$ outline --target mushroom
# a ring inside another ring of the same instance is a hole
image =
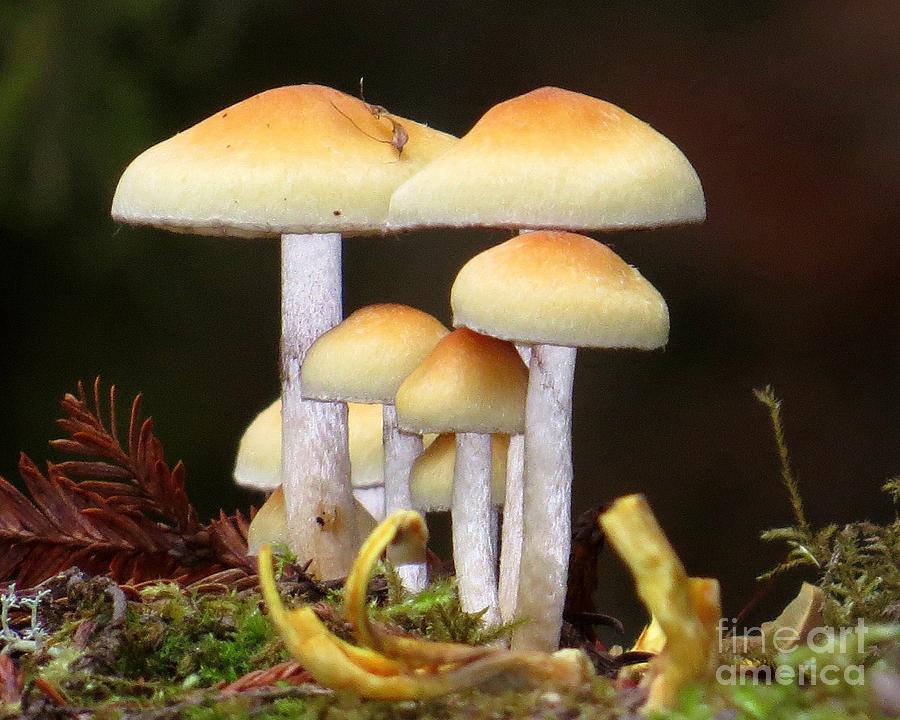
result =
[[[264,410],[253,420],[241,438],[233,474],[237,485],[272,493],[251,522],[248,543],[252,555],[266,542],[274,544],[287,544],[287,534],[283,492],[281,488],[281,401],[279,398]],[[355,517],[360,531],[366,531],[378,517],[375,513],[383,513],[383,467],[382,422],[380,406],[348,403],[349,441]]]
[[[278,546],[286,546],[288,542],[288,531],[283,488],[279,485],[269,496],[250,522],[247,535],[248,555],[258,555],[260,550],[267,545]],[[354,516],[357,527],[361,533],[368,534],[374,529],[377,523],[375,519],[369,512],[362,503],[357,500],[354,503]]]
[[[392,196],[388,224],[400,230],[415,227],[501,227],[516,229],[612,230],[655,227],[703,221],[705,217],[705,203],[699,178],[687,159],[675,145],[651,127],[615,105],[585,95],[553,87],[544,87],[495,105],[450,150],[400,186]],[[513,438],[510,449],[500,574],[501,611],[506,622],[514,615],[521,545],[522,441]]]
[[[237,484],[244,487],[270,492],[281,486],[281,434],[282,430],[281,415],[281,402],[280,397],[257,415],[244,432],[239,443],[233,475]]]
[[[451,505],[456,458],[456,445],[455,434],[446,433],[438,436],[435,440],[415,461],[410,472],[410,487],[413,508],[423,513],[450,510]],[[504,504],[510,436],[503,434],[496,434],[492,436],[491,459],[491,522],[490,531],[493,558],[497,557],[499,521],[499,510]]]
[[[453,551],[462,608],[467,612],[484,611],[483,620],[488,627],[501,621],[497,604],[496,557],[491,539],[491,433],[522,433],[525,420],[525,397],[528,376],[527,369],[512,344],[461,327],[446,336],[400,386],[395,399],[400,427],[413,432],[456,432],[456,456],[451,507]]]
[[[353,526],[345,408],[339,404],[302,400],[300,369],[309,346],[317,337],[341,321],[341,236],[384,232],[389,198],[394,189],[426,163],[449,148],[455,138],[393,115],[348,95],[319,85],[298,85],[268,90],[219,112],[187,130],[145,151],[126,168],[113,199],[112,216],[120,222],[150,225],[180,232],[251,237],[282,237],[282,341],[281,345],[283,473],[291,547],[302,560],[313,559],[316,574],[325,580],[346,576],[359,541]],[[397,142],[397,127],[402,128],[403,144]]]
[[[397,188],[391,200],[388,222],[392,229],[435,227],[493,227],[568,230],[650,228],[705,220],[705,203],[699,178],[688,160],[672,142],[645,123],[609,102],[555,87],[544,87],[495,105],[451,148]]]
[[[513,341],[533,344],[525,422],[525,481],[523,511],[524,534],[516,615],[530,620],[513,634],[513,647],[541,650],[558,646],[565,595],[571,531],[571,413],[576,347],[656,349],[666,344],[670,321],[665,301],[653,286],[609,248],[585,236],[564,232],[541,231],[523,234],[473,257],[460,271],[450,292],[455,324]]]
[[[400,304],[376,304],[359,309],[334,328],[320,337],[309,349],[301,375],[305,397],[323,401],[349,401],[381,404],[383,410],[384,472],[385,511],[388,515],[397,510],[413,509],[409,486],[409,474],[414,460],[423,450],[421,435],[399,431],[397,425],[394,398],[401,383],[449,332],[436,318],[420,310]],[[424,561],[400,564],[397,568],[406,589],[417,593],[427,582],[427,565]]]

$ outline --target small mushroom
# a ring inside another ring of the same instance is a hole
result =
[[[283,411],[282,458],[291,546],[303,560],[313,559],[316,574],[325,579],[343,577],[349,569],[360,539],[353,525],[345,407],[339,404],[303,400],[299,372],[311,342],[342,320],[341,235],[383,233],[390,195],[397,186],[455,142],[451,136],[384,112],[375,113],[367,102],[320,85],[299,85],[268,90],[236,104],[140,154],[123,173],[113,201],[112,216],[118,221],[198,234],[282,238],[282,328],[281,361]],[[400,152],[392,143],[398,124],[408,137]],[[322,511],[338,519],[325,528],[316,521]]]
[[[276,546],[287,546],[287,527],[283,491],[280,484],[270,495],[262,506],[251,520],[247,534],[248,554],[252,556],[258,555],[260,549],[268,545]]]
[[[269,496],[250,522],[247,539],[249,555],[257,555],[262,547],[268,545],[287,545],[288,533],[286,512],[284,496],[282,487],[278,486]],[[372,531],[378,522],[359,500],[354,500],[354,519],[361,532],[368,533]],[[322,518],[323,524],[326,519]]]
[[[237,485],[272,493],[251,522],[248,543],[252,555],[265,543],[287,544],[287,531],[283,492],[281,488],[281,400],[276,400],[251,422],[241,439],[233,473]],[[351,468],[351,479],[354,484],[354,511],[357,524],[366,533],[376,519],[374,510],[383,514],[383,447],[381,439],[381,410],[379,406],[348,403]]]
[[[567,582],[571,527],[571,413],[576,347],[657,349],[666,343],[670,321],[665,301],[650,283],[609,248],[585,236],[570,233],[542,231],[520,235],[471,259],[460,271],[450,292],[455,324],[513,341],[533,344],[525,425],[525,479],[523,513],[524,534],[516,615],[530,620],[513,634],[513,647],[546,650],[558,647]]]
[[[412,509],[409,485],[409,472],[415,458],[422,452],[423,442],[420,434],[400,432],[397,426],[394,398],[401,383],[449,331],[434,317],[418,309],[398,304],[378,304],[364,307],[354,312],[340,324],[319,338],[310,348],[301,374],[305,397],[323,401],[349,401],[379,404],[383,409],[384,477],[384,500],[386,513]],[[406,589],[416,593],[427,584],[427,567],[425,562],[399,564],[397,568]]]
[[[270,492],[281,486],[281,456],[282,444],[281,402],[279,398],[257,415],[244,432],[239,443],[233,475],[237,484],[244,487]]]
[[[495,433],[511,434],[523,431],[525,417],[525,394],[527,386],[527,369],[512,344],[461,327],[443,338],[426,358],[406,379],[397,391],[396,404],[400,427],[415,432],[456,432],[456,452],[451,509],[454,559],[462,607],[467,612],[485,611],[484,622],[490,626],[500,622],[497,600],[496,557],[491,539],[491,435]]]

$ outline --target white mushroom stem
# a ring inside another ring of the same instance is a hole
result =
[[[311,569],[320,579],[327,580],[346,576],[354,558],[358,544],[350,475],[346,404],[302,399],[300,374],[302,363],[310,346],[317,338],[340,322],[342,315],[341,280],[341,236],[337,234],[282,235],[282,328],[281,351],[282,388],[282,471],[289,542],[300,563],[313,560]]]
[[[412,465],[423,449],[423,442],[420,435],[403,432],[398,428],[396,407],[390,404],[383,404],[384,471],[385,513],[389,514],[397,510],[406,510],[413,509],[409,479]],[[397,570],[405,589],[411,592],[418,592],[427,585],[427,562],[411,562],[397,565]],[[388,558],[393,559],[389,549]]]
[[[492,552],[490,533],[492,451],[490,434],[456,433],[456,457],[451,506],[453,551],[462,609],[470,613],[485,610],[483,621],[486,627],[496,626],[500,621],[497,596],[496,557]]]
[[[549,345],[534,346],[531,362],[526,409],[525,454],[525,480],[523,510],[523,544],[516,616],[529,619],[512,637],[512,648],[552,651],[558,649],[567,584],[567,574],[571,537],[571,494],[572,474],[571,412],[576,349]]]
[[[511,435],[507,458],[507,469],[501,543],[498,593],[500,613],[504,623],[509,623],[515,618],[523,533],[522,523],[524,472],[524,434]],[[530,366],[532,348],[528,345],[517,344],[516,348],[526,366]]]

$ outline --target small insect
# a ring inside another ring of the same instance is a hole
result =
[[[324,504],[320,503],[316,511],[315,521],[321,530],[334,532],[338,530],[338,514],[336,508],[326,508]]]
[[[375,137],[364,130],[350,117],[332,102],[332,106],[361,132],[368,137],[378,142],[391,145],[397,152],[399,158],[409,139],[408,133],[403,125],[395,120],[383,106],[368,103],[365,99],[363,89],[364,78],[360,77],[360,99],[375,119],[378,120],[385,119],[391,124],[392,132],[392,136],[390,140],[385,140]]]

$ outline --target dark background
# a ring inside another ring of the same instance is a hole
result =
[[[728,614],[734,614],[755,591],[754,576],[777,560],[779,551],[758,541],[758,530],[791,520],[765,413],[750,390],[771,382],[784,399],[788,438],[813,523],[892,516],[878,487],[900,468],[900,257],[897,244],[900,92],[900,15],[893,0],[784,2],[290,2],[5,0],[0,7],[0,234],[3,250],[3,338],[0,474],[12,478],[20,448],[43,461],[61,394],[98,373],[119,386],[123,398],[142,390],[170,459],[186,461],[191,496],[205,515],[259,500],[231,485],[230,471],[241,430],[278,394],[279,258],[276,242],[199,238],[115,226],[107,216],[113,191],[124,165],[144,149],[234,102],[272,86],[313,81],[354,93],[363,74],[369,101],[460,135],[492,104],[542,85],[557,85],[610,100],[650,123],[678,144],[693,163],[704,183],[710,220],[702,228],[599,236],[644,273],[669,300],[672,336],[666,352],[579,353],[575,400],[576,510],[634,489],[645,491],[692,573],[721,577]],[[455,272],[470,256],[506,237],[490,232],[433,232],[397,238],[354,239],[345,243],[345,312],[378,300],[414,303],[449,323],[448,294]],[[640,610],[616,560],[602,561],[601,606],[637,625]],[[793,589],[785,579],[769,606]]]

